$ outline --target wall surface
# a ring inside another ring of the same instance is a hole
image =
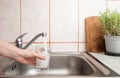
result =
[[[36,35],[39,33],[43,32],[47,32],[47,42],[48,44],[51,48],[52,52],[76,52],[80,51],[81,52],[86,51],[85,29],[85,25],[84,21],[86,17],[93,16],[98,16],[100,11],[104,11],[107,7],[111,9],[115,9],[116,7],[119,11],[120,9],[120,0],[0,0],[0,38],[8,40],[10,42],[14,42],[17,37],[21,34],[25,33],[29,33],[23,38],[23,40],[25,43],[25,44],[30,40]],[[36,40],[30,48],[35,48],[36,45],[42,45],[43,41],[43,38],[40,38]]]

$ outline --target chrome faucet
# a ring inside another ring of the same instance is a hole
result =
[[[23,48],[22,44],[23,46],[23,41],[22,38],[28,33],[25,33],[19,36],[16,40],[16,46],[20,48],[25,49],[29,47],[34,41],[40,37],[40,36],[44,37],[48,34],[45,32],[41,33],[40,33],[36,35],[33,39],[28,42],[28,44],[26,44]]]

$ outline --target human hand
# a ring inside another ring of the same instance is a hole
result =
[[[22,49],[15,55],[13,55],[15,56],[11,58],[21,63],[25,64],[36,65],[36,58],[38,58],[42,60],[45,60],[45,56],[43,56],[39,50],[26,50]]]
[[[36,58],[38,58],[42,60],[46,59],[45,58],[41,53],[40,50],[33,50],[21,49],[17,47],[14,46],[8,42],[4,40],[0,39],[0,56],[3,56],[17,61],[24,64],[28,64],[35,65],[36,61]]]

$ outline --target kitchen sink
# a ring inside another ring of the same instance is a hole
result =
[[[45,76],[49,76],[47,77],[54,76],[112,76],[110,75],[111,73],[109,75],[105,75],[104,73],[99,70],[99,68],[98,68],[90,62],[84,57],[79,54],[52,54],[51,53],[50,58],[49,68],[45,69],[37,69],[35,66],[22,64],[17,62],[14,63],[5,69],[4,74],[6,76],[10,76],[8,77],[15,76],[19,77],[21,76],[26,77],[30,77]],[[116,75],[116,74],[112,72],[112,75]]]

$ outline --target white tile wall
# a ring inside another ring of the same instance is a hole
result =
[[[28,32],[28,34],[24,37],[24,41],[27,42],[33,38],[38,33],[46,31],[49,34],[50,33],[50,38],[48,34],[47,38],[47,41],[51,40],[51,50],[54,52],[73,52],[78,51],[78,41],[79,41],[79,52],[86,51],[85,31],[85,25],[84,21],[86,17],[90,16],[94,16],[99,15],[99,12],[105,10],[107,5],[110,9],[112,9],[116,8],[120,9],[119,4],[120,4],[120,0],[108,0],[108,2],[106,3],[107,0],[4,0],[0,0],[0,38],[3,38],[9,40],[7,41],[13,42],[20,33],[24,33]],[[43,42],[43,38],[39,38],[36,42],[28,48],[34,48],[35,45],[42,45],[42,44],[38,42]],[[20,25],[20,16],[22,17],[21,20],[21,28]],[[21,1],[21,8],[20,7],[20,1]],[[79,27],[79,31],[78,30],[78,25]],[[20,8],[21,10],[21,12],[20,13]],[[78,37],[78,34],[79,32],[79,35]],[[79,40],[78,39],[78,38],[79,36]]]
[[[33,38],[33,37],[39,33],[43,32],[47,32],[48,34],[49,30],[49,0],[22,0],[22,12],[21,10],[22,14],[22,33],[23,33],[27,32],[28,34],[26,36],[24,41],[28,42],[29,40]],[[41,39],[36,40],[36,42],[41,42],[44,40],[40,38]]]
[[[120,11],[120,0],[115,0],[117,1],[108,1],[108,8],[111,10],[118,9],[116,10]]]
[[[18,35],[19,35],[20,31],[20,7],[19,0],[0,0],[0,38],[8,40],[10,42],[14,42]]]
[[[51,44],[51,51],[54,52],[77,52],[78,50],[77,49],[77,45],[78,47],[77,43],[53,43],[55,44]]]
[[[79,43],[79,52],[83,52],[87,51],[86,48],[86,43],[82,42],[84,43]]]
[[[32,50],[36,49],[36,46],[39,46],[40,48],[44,48],[44,45],[41,43],[34,43],[30,45],[27,49],[31,49]],[[24,47],[27,43],[24,43],[23,46]],[[48,44],[47,45],[48,47]]]
[[[50,23],[51,29],[51,42],[77,42],[78,40],[78,0],[50,0],[50,14],[51,14],[50,18],[52,19],[50,21],[51,25]]]

